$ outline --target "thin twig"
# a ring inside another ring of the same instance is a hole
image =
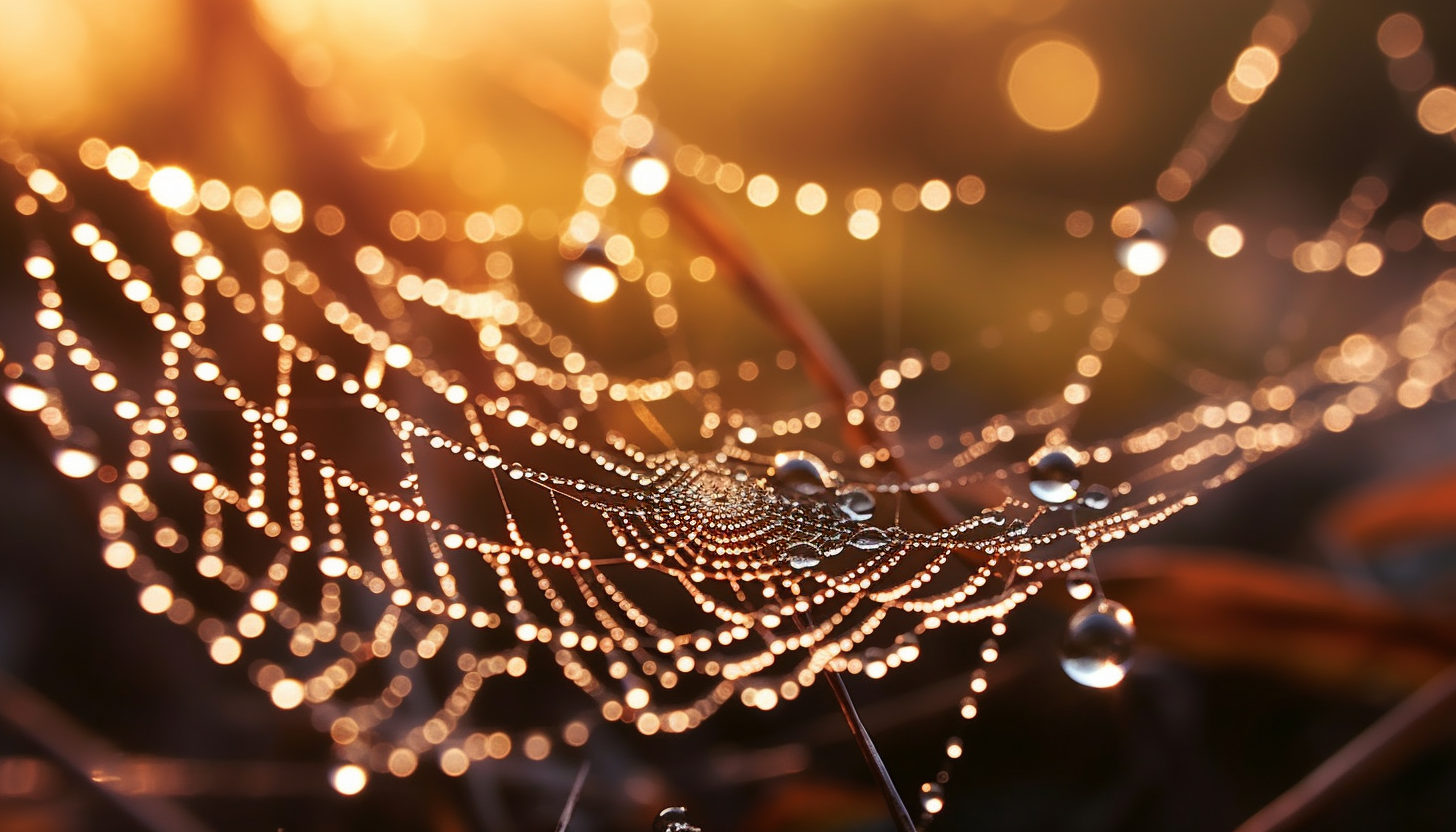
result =
[[[562,813],[553,832],[565,832],[569,824],[576,806],[582,793],[590,767],[590,759],[583,761]]]
[[[861,719],[839,673],[834,669],[826,667],[822,672],[836,699],[857,745],[879,786],[898,832],[916,832],[916,826],[893,784],[887,769]],[[807,615],[795,613],[795,620],[801,631],[809,630]]]
[[[1433,678],[1343,747],[1302,780],[1237,828],[1236,832],[1284,832],[1298,827],[1354,787],[1373,778],[1444,734],[1439,728],[1448,725],[1456,705],[1456,665],[1452,665]]]

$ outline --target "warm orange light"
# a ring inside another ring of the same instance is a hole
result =
[[[193,178],[185,171],[178,167],[170,166],[158,169],[152,176],[147,188],[154,200],[165,207],[175,210],[180,209],[196,196]]]
[[[1007,83],[1007,91],[1016,114],[1027,124],[1037,129],[1054,132],[1068,130],[1084,122],[1094,110],[1100,92],[1100,76],[1095,62],[1083,49],[1062,40],[1048,40],[1036,44],[1021,52],[1013,62]]]

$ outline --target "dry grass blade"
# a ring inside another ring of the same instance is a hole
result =
[[[1342,748],[1297,784],[1239,827],[1235,832],[1280,832],[1297,828],[1345,794],[1397,765],[1441,735],[1440,728],[1448,725],[1456,710],[1456,665],[1451,665]]]

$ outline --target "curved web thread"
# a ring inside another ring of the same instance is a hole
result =
[[[647,405],[690,397],[708,439],[726,421],[685,359],[650,379],[611,372],[526,302],[513,258],[498,248],[485,261],[487,282],[472,287],[421,274],[378,239],[357,246],[276,196],[264,209],[237,195],[262,192],[216,183],[233,198],[209,204],[206,184],[174,200],[165,185],[175,169],[111,169],[167,206],[176,285],[124,253],[133,242],[114,233],[38,158],[10,144],[6,156],[29,190],[52,205],[19,213],[33,244],[24,266],[39,287],[35,324],[7,337],[7,398],[33,411],[55,442],[57,467],[97,486],[105,560],[137,581],[141,607],[195,630],[221,664],[257,657],[250,674],[280,708],[309,706],[347,763],[405,776],[430,752],[449,774],[516,748],[533,758],[585,740],[597,719],[629,721],[644,733],[689,731],[733,699],[765,710],[794,697],[826,667],[876,677],[917,657],[926,630],[989,620],[999,636],[1009,613],[1057,576],[1086,567],[1097,547],[1162,521],[1264,457],[1355,420],[1449,394],[1456,282],[1443,272],[1388,332],[1354,333],[1314,361],[1252,384],[1224,383],[1181,413],[1108,441],[1076,446],[1070,433],[1096,373],[1075,376],[1083,390],[967,428],[964,448],[941,469],[908,477],[849,466],[830,467],[812,453],[759,454],[743,429],[796,420],[807,435],[823,424],[897,416],[889,374],[841,401],[767,415],[736,408],[740,428],[718,447],[682,449]],[[595,701],[531,731],[485,724],[474,701],[517,676],[558,673]],[[427,330],[442,344],[477,344],[486,371],[416,354],[414,336]],[[907,501],[930,493],[954,498],[973,512],[962,521],[931,525]],[[644,451],[601,425],[626,412],[666,439],[663,451]],[[511,212],[494,211],[476,229],[491,244],[510,236]],[[108,169],[118,149],[88,142],[81,161]],[[564,415],[546,392],[573,391],[582,411]],[[98,321],[96,284],[124,314]],[[1140,280],[1125,271],[1110,298],[1125,302]],[[470,498],[435,489],[448,475]],[[1103,301],[1101,325],[1126,312]],[[1081,360],[1111,346],[1097,334]],[[155,358],[142,359],[136,344],[151,343]],[[796,611],[818,622],[801,632]],[[1081,481],[1106,476],[1100,491]]]

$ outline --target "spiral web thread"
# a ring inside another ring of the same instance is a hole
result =
[[[473,761],[582,745],[601,720],[631,723],[644,734],[689,731],[731,701],[766,710],[797,696],[827,668],[877,678],[919,657],[919,636],[947,625],[980,625],[1000,636],[1010,613],[1052,579],[1087,566],[1097,547],[1159,523],[1268,456],[1356,420],[1449,397],[1456,350],[1456,276],[1443,271],[1386,331],[1355,332],[1312,362],[1255,382],[1198,386],[1192,406],[1125,435],[1087,445],[1072,441],[1073,424],[1095,389],[1085,359],[1104,355],[1144,274],[1120,270],[1067,389],[1051,400],[965,428],[961,448],[936,469],[910,474],[888,470],[888,445],[860,449],[858,463],[831,467],[809,452],[755,450],[799,433],[826,448],[845,424],[899,425],[894,390],[930,370],[915,358],[842,400],[772,414],[728,407],[703,382],[713,370],[680,359],[651,379],[612,372],[610,358],[588,355],[523,296],[532,275],[508,252],[521,212],[501,209],[464,217],[461,234],[479,246],[486,273],[469,286],[422,274],[385,241],[353,238],[342,210],[329,206],[307,223],[300,197],[191,177],[92,138],[79,148],[83,171],[71,182],[13,138],[2,145],[19,222],[31,243],[23,268],[38,290],[33,321],[10,326],[3,343],[8,401],[36,417],[52,441],[57,468],[95,490],[105,563],[136,581],[140,607],[195,632],[219,664],[248,663],[250,679],[280,708],[307,707],[348,768],[340,790],[357,791],[370,771],[406,776],[430,753],[447,774],[461,775]],[[1156,186],[1169,204],[1198,181],[1239,123],[1210,111]],[[539,725],[476,702],[513,703],[511,678],[559,674],[586,695]],[[653,408],[686,404],[705,447],[643,450],[609,427],[637,421],[672,440]],[[146,200],[110,180],[122,180],[160,204],[169,244],[115,232],[81,195],[98,192],[117,215]],[[1342,218],[1320,242],[1353,248],[1383,197],[1379,183],[1360,181]],[[624,49],[646,37],[641,5],[619,3],[617,40]],[[612,271],[661,300],[637,259],[608,251]],[[623,184],[630,144],[589,166]],[[427,330],[436,343],[471,346],[422,358],[411,345]],[[960,714],[972,718],[987,675],[977,670]],[[923,786],[925,811],[939,811],[938,783]],[[947,500],[971,516],[935,524]],[[582,257],[588,241],[566,239],[564,256]],[[654,315],[667,340],[683,321]],[[963,746],[953,737],[939,780]],[[611,204],[587,212],[610,227]],[[989,639],[978,659],[993,662],[999,648]]]

